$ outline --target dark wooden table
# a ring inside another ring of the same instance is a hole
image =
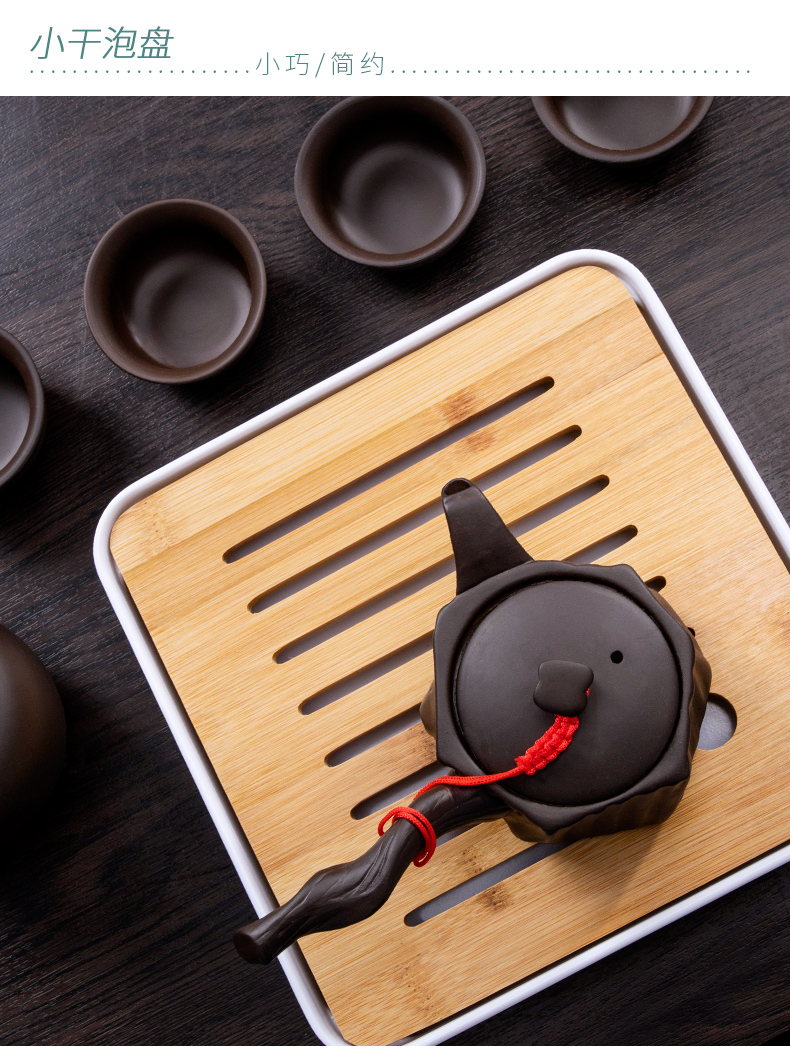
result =
[[[331,99],[20,99],[0,101],[0,322],[26,345],[41,371],[51,419],[43,454],[26,480],[0,493],[0,619],[26,641],[49,667],[64,699],[70,738],[67,771],[43,818],[19,842],[0,844],[0,1039],[1,1043],[172,1043],[315,1044],[280,968],[247,967],[231,948],[230,935],[252,910],[94,573],[90,544],[99,514],[118,490],[147,472],[559,252],[584,246],[613,250],[640,266],[659,293],[784,513],[790,513],[790,411],[788,277],[790,258],[790,99],[718,99],[693,138],[654,166],[624,172],[571,155],[543,130],[528,99],[457,99],[481,136],[489,164],[489,184],[479,214],[462,242],[442,260],[415,272],[380,274],[336,257],[315,240],[298,215],[292,188],[293,166],[303,137]],[[790,869],[784,867],[465,1034],[459,1044],[762,1043],[790,1027]],[[118,217],[146,201],[179,196],[200,198],[228,208],[247,225],[261,246],[271,285],[262,331],[248,355],[221,376],[182,388],[150,385],[115,369],[92,342],[80,301],[85,267],[98,238]],[[738,551],[722,551],[722,586],[727,586],[727,560]]]

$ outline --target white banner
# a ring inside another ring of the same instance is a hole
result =
[[[678,2],[635,5],[633,1],[538,3],[527,0],[493,0],[475,5],[443,0],[406,0],[376,5],[358,0],[293,0],[292,4],[227,1],[215,4],[182,0],[90,2],[48,0],[16,9],[4,9],[0,39],[0,92],[7,95],[257,95],[450,94],[790,94],[787,51],[789,4]]]

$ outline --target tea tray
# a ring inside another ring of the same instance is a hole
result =
[[[427,868],[410,868],[383,909],[359,926],[309,937],[283,955],[281,962],[317,1035],[329,1043],[437,1043],[790,858],[789,705],[774,684],[790,676],[790,532],[651,286],[629,262],[602,251],[561,255],[135,483],[112,501],[97,528],[94,557],[103,583],[258,915],[291,896],[314,870],[358,856],[373,843],[381,814],[437,774],[432,740],[418,722],[417,707],[432,679],[431,633],[437,611],[455,592],[451,550],[439,503],[440,487],[455,475],[475,480],[533,557],[630,564],[658,588],[693,629],[713,669],[713,690],[735,706],[738,727],[726,745],[697,753],[688,789],[677,812],[664,824],[552,849],[518,842],[502,822],[477,826],[442,843]]]

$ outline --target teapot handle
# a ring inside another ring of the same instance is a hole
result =
[[[406,819],[395,821],[366,853],[354,861],[329,867],[314,874],[290,901],[262,918],[238,930],[233,939],[237,951],[247,962],[266,964],[302,936],[312,933],[341,928],[360,922],[374,913],[386,902],[408,866],[424,849],[425,843],[421,833]],[[508,807],[484,788],[464,788],[440,786],[417,799],[412,806],[428,817],[437,835],[471,824],[501,818]]]

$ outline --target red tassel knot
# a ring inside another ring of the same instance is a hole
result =
[[[515,767],[500,773],[475,776],[442,776],[433,780],[414,795],[415,799],[438,785],[446,785],[467,787],[485,785],[522,774],[533,775],[552,761],[568,747],[579,724],[578,718],[557,715],[553,724],[524,754],[515,759]],[[434,853],[436,846],[436,834],[428,818],[418,810],[407,806],[398,806],[387,813],[379,823],[378,831],[381,836],[388,821],[403,818],[407,819],[422,833],[426,847],[413,862],[418,867],[425,865]]]

